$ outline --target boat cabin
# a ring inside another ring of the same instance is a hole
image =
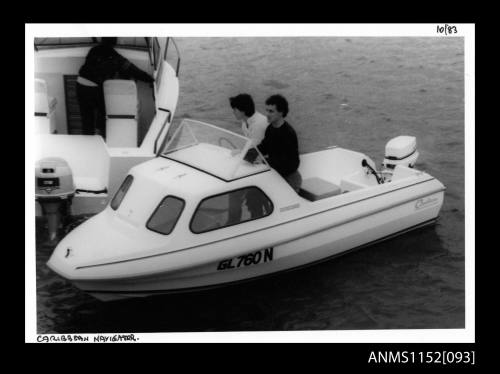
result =
[[[269,165],[250,139],[213,125],[185,118],[160,153],[158,158],[132,168],[111,202],[110,207],[115,215],[131,224],[165,236],[170,234],[174,229],[180,231],[180,238],[235,226],[234,230],[247,229],[239,223],[249,222],[251,227],[267,223],[264,219],[276,212],[286,217],[286,212],[305,206],[308,213],[326,206],[320,202],[344,193],[378,185],[376,181],[365,174],[361,167],[361,160],[366,157],[361,153],[335,148],[302,155],[300,171],[303,176],[302,188],[298,193]],[[258,155],[253,163],[246,161],[245,156],[251,148]]]

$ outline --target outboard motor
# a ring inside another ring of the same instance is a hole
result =
[[[57,239],[58,230],[61,224],[61,219],[65,217],[69,214],[71,204],[75,191],[71,169],[66,161],[60,158],[45,158],[36,162],[35,185],[35,198],[40,203],[42,210],[42,215],[47,217],[49,236],[49,242],[52,243]]]
[[[412,136],[399,136],[392,139],[386,144],[385,151],[385,157],[381,167],[383,167],[382,174],[385,181],[390,181],[392,177],[394,170],[397,165],[402,165],[408,167],[413,168],[419,155],[416,145],[416,138]]]

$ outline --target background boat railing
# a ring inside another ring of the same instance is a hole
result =
[[[170,37],[168,37],[166,43],[166,45],[163,59],[171,65],[174,69],[176,73],[176,77],[178,77],[179,73],[180,65],[181,58],[180,60],[180,55],[178,47],[174,39]],[[169,49],[170,44],[171,45],[175,46],[174,47]],[[170,50],[170,55],[169,53]]]

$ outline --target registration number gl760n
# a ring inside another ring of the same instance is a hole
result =
[[[273,260],[273,247],[268,248],[264,249],[258,251],[237,257],[224,260],[220,261],[217,267],[217,270],[224,270],[242,267],[243,266],[247,266],[256,265],[262,263],[268,262]]]

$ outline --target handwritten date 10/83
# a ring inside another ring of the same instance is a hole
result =
[[[448,35],[455,34],[459,33],[458,32],[457,28],[458,27],[446,24],[443,26],[437,25],[437,33],[439,34],[443,34]]]

